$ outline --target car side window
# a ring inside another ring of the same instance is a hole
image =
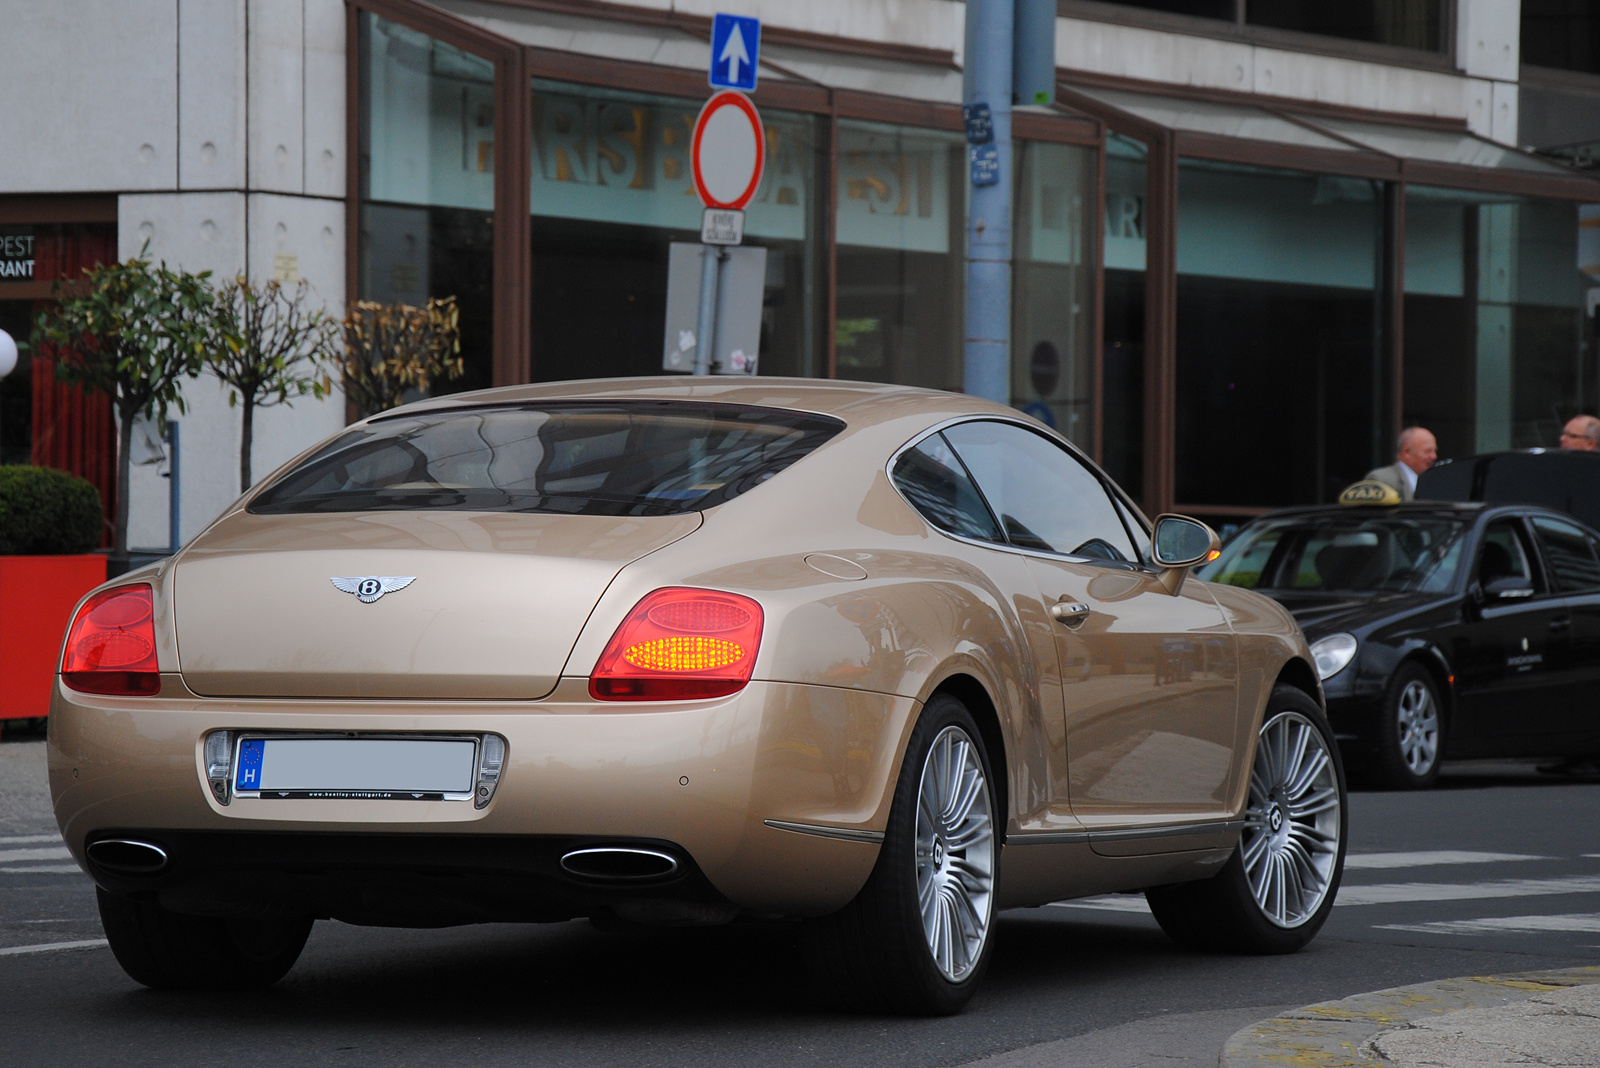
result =
[[[1013,424],[976,420],[948,428],[944,435],[971,474],[1000,523],[1007,539],[1014,546],[1094,559],[1130,562],[1140,560],[1109,493],[1096,475],[1072,454],[1041,435]]]
[[[1562,591],[1588,590],[1600,588],[1600,564],[1593,542],[1586,533],[1574,525],[1546,517],[1533,517],[1533,524],[1556,585]]]
[[[1500,520],[1490,525],[1480,546],[1476,573],[1479,584],[1486,588],[1492,583],[1515,578],[1511,586],[1538,589],[1539,585],[1529,559],[1529,553],[1515,523],[1509,520]]]
[[[962,465],[941,435],[934,433],[900,455],[893,470],[893,480],[902,493],[929,523],[950,533],[995,542],[1005,541],[995,521]]]

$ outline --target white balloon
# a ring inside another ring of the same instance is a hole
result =
[[[13,338],[5,330],[0,330],[0,379],[4,378],[15,369],[18,359],[18,347]]]

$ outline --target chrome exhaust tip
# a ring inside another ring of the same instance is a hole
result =
[[[97,867],[118,874],[142,875],[160,872],[168,864],[168,856],[165,850],[151,843],[127,839],[105,839],[89,844],[86,849],[87,856]]]
[[[639,847],[590,847],[569,852],[561,857],[560,866],[569,874],[586,880],[612,882],[638,882],[665,878],[676,874],[680,867],[678,860],[670,854],[658,850]]]

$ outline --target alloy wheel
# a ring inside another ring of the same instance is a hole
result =
[[[1396,709],[1398,743],[1402,760],[1414,775],[1426,775],[1432,768],[1438,756],[1439,718],[1433,694],[1427,685],[1419,679],[1411,679],[1401,692]]]
[[[1285,712],[1270,719],[1260,731],[1251,779],[1246,824],[1240,843],[1242,864],[1252,893],[1263,915],[1276,926],[1293,929],[1316,914],[1330,887],[1338,857],[1341,829],[1339,778],[1325,738],[1311,721],[1297,712]]]
[[[990,793],[981,759],[971,738],[960,727],[948,726],[934,740],[922,766],[915,825],[915,855],[918,898],[927,946],[940,973],[952,983],[963,980],[981,958],[992,915],[992,893],[994,881],[994,840]]]

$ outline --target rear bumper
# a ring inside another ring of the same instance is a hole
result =
[[[283,908],[378,922],[462,922],[462,918],[557,918],[611,908],[623,891],[572,879],[556,863],[572,843],[653,842],[682,860],[682,877],[649,887],[626,887],[626,897],[719,903],[764,915],[817,915],[842,907],[861,889],[875,861],[902,749],[917,703],[911,699],[832,687],[754,683],[733,697],[715,701],[642,704],[594,702],[581,679],[564,680],[550,697],[536,702],[435,702],[200,698],[172,674],[153,698],[87,696],[55,686],[49,744],[50,779],[56,814],[68,847],[103,888],[118,893],[153,891],[195,910]],[[214,729],[355,732],[495,732],[507,740],[506,764],[492,802],[484,810],[458,801],[214,800],[203,776],[203,737]],[[96,868],[84,855],[88,842],[115,835],[146,838],[174,851],[166,873],[127,878]],[[391,881],[404,907],[368,907]],[[775,828],[768,821],[819,830],[814,834]]]
[[[278,914],[306,915],[368,925],[425,927],[478,922],[551,922],[600,913],[646,922],[693,924],[731,920],[738,910],[712,886],[685,851],[671,842],[586,836],[325,833],[114,828],[90,836],[90,844],[107,838],[145,842],[158,847],[168,859],[158,871],[122,872],[97,862],[92,852],[87,866],[97,883],[112,893],[156,897],[173,912],[248,917]],[[607,846],[641,847],[674,857],[679,867],[667,875],[625,879],[582,878],[562,868],[561,858],[575,850]]]

